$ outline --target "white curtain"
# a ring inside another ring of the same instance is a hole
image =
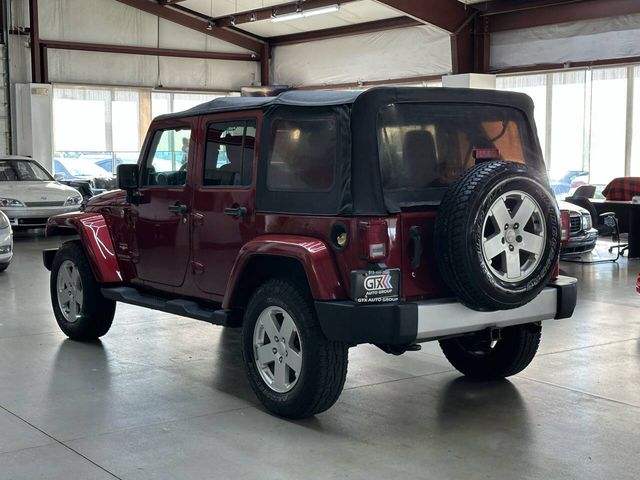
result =
[[[112,0],[48,0],[40,2],[40,34],[43,39],[121,45],[235,53],[248,53],[245,49],[167,21]],[[235,89],[259,81],[259,68],[257,62],[246,62],[180,58],[143,56],[56,50],[49,50],[49,79],[54,82],[143,86],[150,87],[159,85],[175,88]]]
[[[427,26],[418,26],[306,43],[283,46],[274,48],[272,65],[275,83],[296,86],[347,83],[361,81],[382,80],[443,74],[450,73],[452,68],[451,57],[451,43],[449,34],[435,27]]]
[[[551,63],[560,63],[640,56],[640,14],[568,23],[495,33],[491,35],[491,69],[501,69],[510,67]]]

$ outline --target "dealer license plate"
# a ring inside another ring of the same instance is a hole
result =
[[[398,301],[400,292],[399,288],[400,282],[400,269],[385,269],[387,270],[372,271],[358,270],[351,273],[353,299],[359,303],[385,303]]]

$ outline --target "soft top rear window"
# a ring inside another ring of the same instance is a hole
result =
[[[423,203],[437,203],[442,195],[437,192],[443,190],[452,183],[465,171],[476,164],[475,154],[479,152],[490,153],[494,158],[522,163],[539,162],[539,154],[529,126],[525,117],[519,110],[509,107],[479,104],[453,104],[413,103],[391,105],[381,110],[378,116],[378,149],[383,188],[387,199],[400,206],[408,206]]]

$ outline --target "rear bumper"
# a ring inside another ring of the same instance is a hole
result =
[[[498,328],[547,320],[569,318],[573,313],[577,298],[577,279],[562,276],[551,282],[535,299],[523,306],[515,309],[490,312],[480,312],[464,306],[455,299],[446,299],[390,304],[361,305],[351,301],[325,302],[316,302],[315,306],[323,332],[330,340],[345,342],[351,344],[370,343],[383,344],[406,344],[425,341],[482,330],[492,327]]]

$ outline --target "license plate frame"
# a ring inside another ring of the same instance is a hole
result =
[[[399,301],[400,297],[400,269],[385,269],[381,270],[356,270],[351,272],[352,298],[356,303],[363,304],[390,303]]]

